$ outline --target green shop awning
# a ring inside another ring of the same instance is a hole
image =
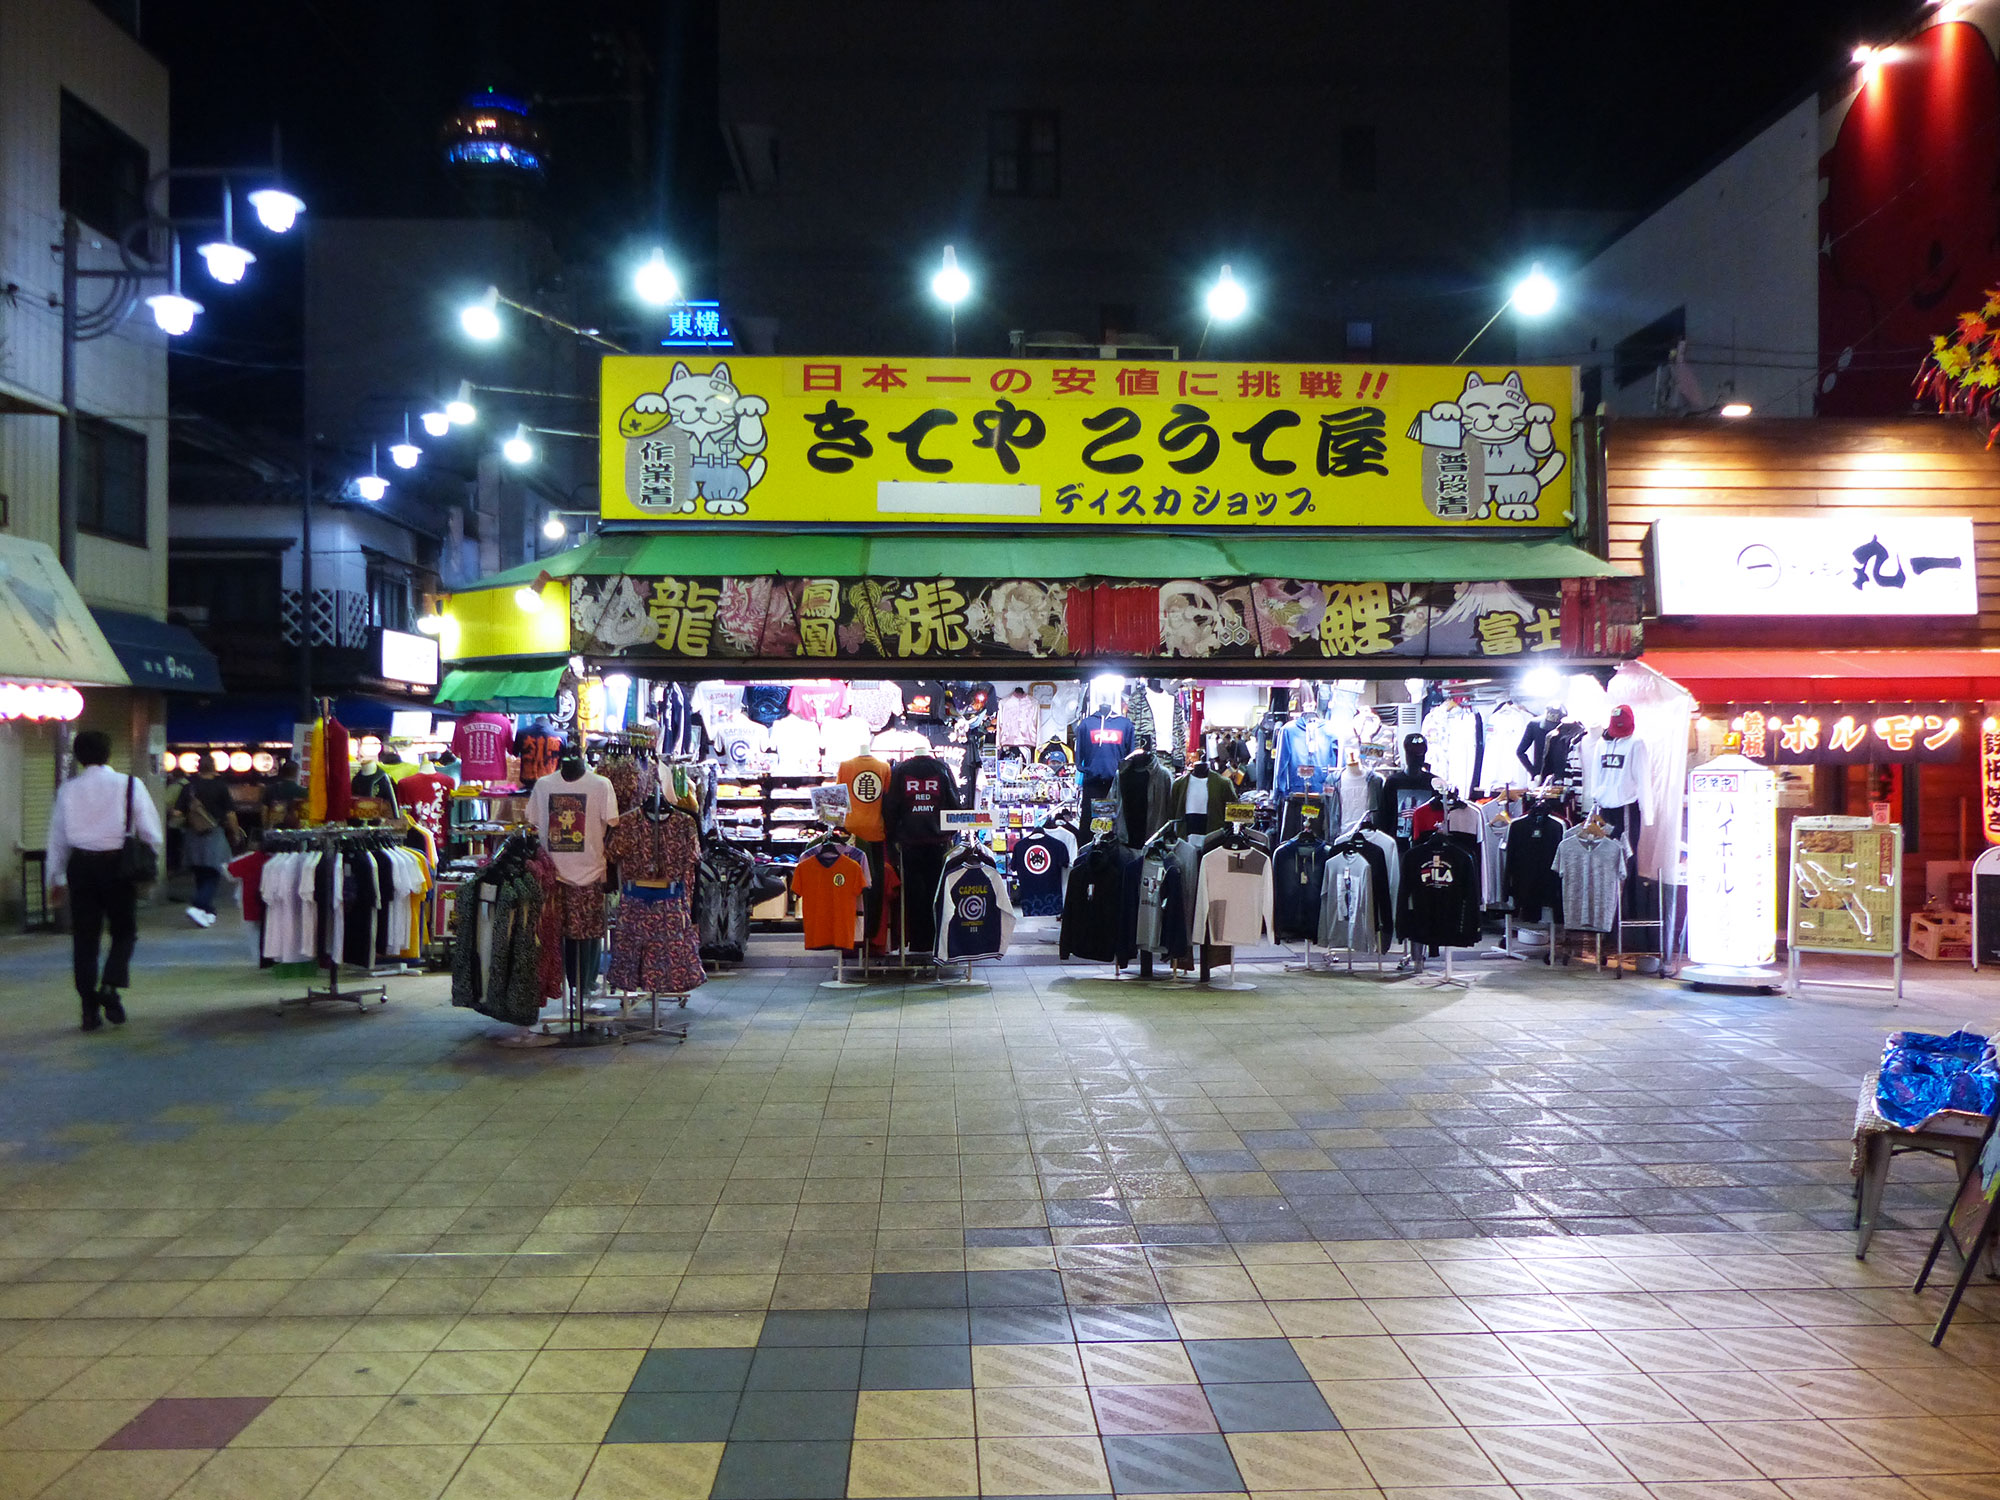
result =
[[[513,713],[554,712],[557,707],[556,695],[567,664],[524,670],[483,670],[455,669],[447,671],[435,695],[436,706],[467,710],[483,709]]]
[[[701,531],[604,534],[555,556],[482,579],[474,588],[518,587],[545,571],[554,577],[642,576],[933,577],[1147,580],[1265,577],[1317,582],[1479,582],[1616,576],[1610,564],[1567,542],[1518,540],[1501,537],[1462,538],[1159,534],[1090,531],[1074,534],[893,533],[868,535]]]

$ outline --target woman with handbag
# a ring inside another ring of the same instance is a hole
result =
[[[119,774],[109,766],[110,739],[103,731],[87,730],[76,735],[72,751],[79,771],[57,790],[45,851],[50,900],[58,905],[67,897],[71,911],[75,984],[82,1006],[82,1030],[96,1031],[107,1017],[116,1025],[127,1019],[118,991],[130,985],[130,961],[136,945],[136,911],[138,887],[157,879],[164,835],[158,811],[136,778]],[[99,942],[107,924],[112,944],[99,978]]]
[[[215,898],[223,869],[229,862],[242,836],[229,786],[205,763],[182,790],[173,808],[173,819],[184,831],[181,860],[194,874],[194,898],[185,913],[192,924],[206,928],[216,922]]]

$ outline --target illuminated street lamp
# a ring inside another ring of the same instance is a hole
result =
[[[1235,279],[1231,267],[1225,263],[1220,267],[1217,280],[1207,290],[1204,301],[1207,316],[1197,348],[1197,360],[1202,356],[1211,328],[1218,322],[1225,324],[1236,322],[1247,311],[1248,297],[1246,289]]]
[[[306,206],[298,197],[281,189],[267,188],[252,192],[247,196],[262,225],[271,233],[282,234],[290,230]]]
[[[634,274],[634,288],[637,295],[644,301],[655,306],[666,306],[680,298],[681,292],[677,278],[667,263],[662,249],[655,247],[649,259],[640,265]]]
[[[444,412],[450,425],[469,425],[477,421],[477,410],[471,398],[471,383],[462,379],[453,397],[445,403]]]
[[[202,305],[183,295],[181,291],[179,238],[175,234],[171,239],[170,290],[148,297],[144,300],[153,313],[157,326],[171,338],[184,335],[190,331],[196,318],[203,310]]]
[[[520,424],[512,435],[502,443],[502,452],[507,461],[518,466],[532,462],[535,457],[535,448],[529,436],[529,428],[524,424]]]
[[[389,452],[393,463],[399,468],[407,470],[415,468],[421,455],[422,449],[410,441],[409,418],[407,411],[404,417],[404,430],[403,440],[399,443],[391,445]]]
[[[930,285],[933,295],[947,306],[950,324],[951,352],[955,358],[957,352],[956,329],[956,308],[969,295],[973,287],[969,276],[958,266],[954,246],[946,245],[943,249],[941,268],[933,275]]]
[[[369,474],[356,477],[354,487],[361,498],[372,503],[383,499],[389,487],[388,481],[379,475],[379,460],[375,444],[371,444],[371,469]]]
[[[464,332],[473,339],[484,342],[496,341],[502,330],[497,310],[499,295],[497,287],[489,286],[479,297],[461,309],[460,320]]]
[[[1454,363],[1461,362],[1487,331],[1511,308],[1518,316],[1538,320],[1553,311],[1560,298],[1559,287],[1537,261],[1511,289],[1507,298],[1475,333],[1454,359]]]

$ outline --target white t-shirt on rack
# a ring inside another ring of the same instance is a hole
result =
[[[787,715],[770,726],[769,745],[776,758],[775,774],[782,776],[806,776],[819,774],[821,767],[821,734],[817,724],[796,715]]]

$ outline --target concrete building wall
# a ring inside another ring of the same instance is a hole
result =
[[[62,92],[70,92],[144,147],[154,173],[168,168],[168,70],[87,0],[0,0],[0,287],[12,288],[0,301],[0,495],[6,496],[4,530],[57,546],[58,412],[61,393],[61,266],[52,249],[62,238],[60,129]],[[146,434],[148,441],[146,544],[79,535],[76,583],[87,603],[162,617],[166,606],[167,361],[164,340],[141,305],[106,336],[80,344],[77,359],[79,409]],[[45,726],[0,726],[0,909],[16,908],[20,898],[18,850],[42,846],[56,776],[57,736]],[[147,750],[165,715],[159,694],[87,688],[84,723],[113,731],[116,764],[152,772]],[[88,269],[118,266],[116,248],[99,233],[86,232],[79,262]],[[109,282],[88,280],[77,300],[86,313],[101,302]]]
[[[1602,400],[1612,416],[1646,416],[1713,407],[1730,390],[1762,416],[1811,416],[1818,351],[1818,212],[1820,128],[1818,100],[1805,100],[1564,279],[1559,309],[1543,324],[1522,323],[1519,339],[1522,359],[1602,370]],[[1683,314],[1689,382],[1661,381],[1650,365],[1631,382],[1620,384],[1618,346],[1678,310]]]

